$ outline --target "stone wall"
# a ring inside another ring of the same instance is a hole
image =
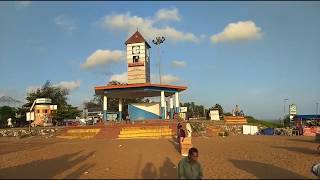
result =
[[[11,137],[22,138],[32,136],[40,136],[53,137],[55,136],[63,130],[64,129],[58,128],[45,128],[41,129],[35,128],[37,129],[32,128],[30,132],[29,129],[0,129],[0,137]]]

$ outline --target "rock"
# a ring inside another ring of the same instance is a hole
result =
[[[84,174],[88,174],[90,172],[87,171],[85,172],[84,173]]]

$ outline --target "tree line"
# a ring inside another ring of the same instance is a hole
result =
[[[21,108],[15,108],[6,106],[0,107],[0,126],[4,127],[7,122],[7,118],[11,117],[16,126],[23,126],[28,123],[26,120],[26,113],[32,105],[35,99],[40,98],[50,98],[53,104],[56,104],[58,108],[52,115],[53,120],[57,123],[61,123],[65,119],[74,119],[78,116],[81,116],[81,111],[77,108],[68,103],[69,90],[60,87],[54,86],[49,82],[51,81],[46,81],[43,86],[33,91],[27,93],[26,102]],[[219,112],[220,116],[225,115],[231,115],[230,111],[225,113],[223,108],[220,104],[216,104],[209,108],[205,108],[203,105],[199,105],[194,102],[187,102],[183,103],[180,103],[180,107],[187,107],[187,118],[204,118],[209,119],[209,114],[210,110],[217,109]],[[93,98],[89,101],[84,103],[84,108],[102,110],[103,104],[103,96],[93,95]],[[151,101],[146,98],[135,98],[133,99],[123,99],[123,111],[122,116],[123,120],[128,114],[128,105],[131,103],[147,103]],[[118,98],[108,98],[108,111],[118,112]],[[111,81],[106,85],[127,85],[116,81]]]

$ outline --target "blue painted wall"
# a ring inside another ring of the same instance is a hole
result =
[[[128,107],[128,111],[130,120],[137,121],[147,119],[160,119],[161,117],[155,114],[139,108],[131,104],[129,104]]]

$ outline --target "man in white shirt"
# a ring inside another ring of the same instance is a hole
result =
[[[7,122],[8,122],[7,126],[8,124],[8,127],[12,127],[12,121],[11,123],[12,119],[10,118],[8,118]]]
[[[187,137],[191,137],[192,135],[192,130],[191,126],[189,122],[187,122],[186,127],[187,133]]]

